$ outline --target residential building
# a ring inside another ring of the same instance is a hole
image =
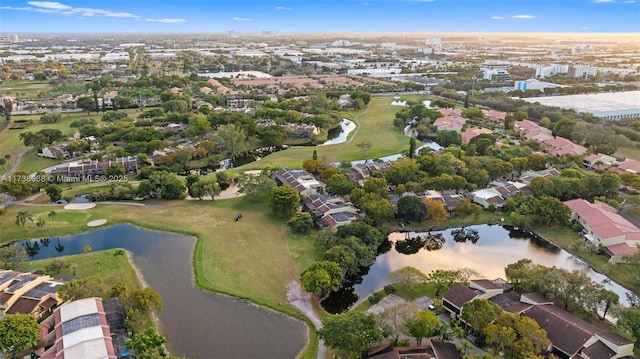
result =
[[[441,113],[443,116],[444,117],[452,116],[457,117],[462,117],[463,110],[459,109],[451,108],[438,108],[437,111]]]
[[[558,156],[563,155],[574,155],[579,156],[583,155],[588,151],[585,147],[574,143],[567,139],[562,137],[555,137],[540,141],[545,152],[549,154]]]
[[[542,133],[546,134],[551,135],[552,131],[549,129],[541,126],[529,120],[518,121],[514,122],[513,127],[514,131],[519,133],[522,135],[532,133]]]
[[[486,80],[494,81],[499,82],[510,81],[512,80],[511,76],[508,71],[504,70],[484,70],[483,74],[483,78]]]
[[[540,328],[544,329],[550,342],[547,350],[559,357],[575,359],[618,358],[632,357],[634,345],[632,341],[613,332],[595,326],[555,306],[553,302],[538,293],[531,293],[519,294],[512,292],[512,287],[503,280],[471,280],[468,287],[460,284],[456,285],[443,296],[443,307],[450,315],[465,323],[459,316],[465,304],[476,299],[486,299],[498,305],[506,312],[526,316],[536,321]]]
[[[138,169],[137,156],[131,156],[127,157],[117,158],[114,160],[103,161],[93,160],[84,160],[64,163],[51,169],[50,174],[73,178],[80,178],[88,176],[104,175],[107,168],[109,168],[111,165],[120,164],[124,169],[125,174],[136,174]]]
[[[325,185],[319,181],[312,175],[306,171],[301,169],[293,170],[285,168],[272,174],[272,177],[278,186],[287,185],[296,189],[303,198],[314,194],[321,194],[325,192],[324,189]]]
[[[514,182],[510,181],[508,182],[494,182],[495,186],[470,192],[467,196],[470,200],[482,206],[487,209],[492,205],[499,209],[503,207],[507,199],[516,195],[517,193],[522,192],[529,195],[531,191],[527,184],[520,182]]]
[[[483,109],[482,111],[484,115],[485,119],[494,122],[501,124],[503,124],[507,115],[506,112],[499,111],[493,110],[485,110]]]
[[[615,167],[616,167],[616,172],[621,173],[629,173],[640,174],[640,161],[635,160],[626,158],[623,162],[619,162]]]
[[[8,314],[30,314],[39,319],[62,302],[56,293],[64,283],[52,280],[49,276],[30,273],[25,273],[3,269],[0,273],[0,318]]]
[[[583,163],[586,168],[591,169],[601,169],[608,168],[616,164],[617,164],[617,158],[607,155],[598,153],[596,154],[591,154],[587,156],[583,159]]]
[[[490,129],[477,127],[469,127],[461,134],[462,138],[462,142],[463,144],[467,144],[474,138],[482,134],[492,134],[492,131]]]
[[[463,127],[466,122],[466,119],[461,117],[455,116],[447,116],[445,117],[440,117],[434,121],[433,126],[436,127],[437,131],[454,131],[460,133]]]
[[[549,177],[558,176],[562,173],[555,168],[551,167],[543,170],[537,171],[530,170],[523,173],[520,177],[520,182],[525,183],[523,184],[529,185],[534,178],[541,177]]]
[[[55,146],[51,145],[53,146],[49,146],[42,148],[39,153],[38,151],[38,156],[54,159],[60,159],[67,158],[69,157],[69,153],[61,147],[59,146]]]
[[[129,353],[124,346],[128,335],[124,326],[124,313],[116,298],[105,300],[94,297],[73,301],[65,304],[56,309],[54,313],[41,323],[40,339],[44,346],[38,351],[39,358],[48,359],[78,358],[89,359],[113,359],[129,357]]]
[[[637,252],[640,245],[640,229],[617,213],[616,209],[600,201],[593,203],[583,199],[574,199],[574,200],[562,202],[569,207],[571,211],[571,220],[576,222],[582,226],[584,238],[597,247],[601,245],[605,247],[607,256],[610,262],[615,263],[624,262],[625,256]]]
[[[391,162],[367,162],[367,163],[355,165],[346,171],[345,176],[353,183],[357,185],[362,186],[366,180],[372,176],[376,171],[384,171],[391,166]]]

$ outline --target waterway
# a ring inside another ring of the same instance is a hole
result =
[[[357,126],[354,122],[347,119],[343,119],[340,123],[340,126],[338,126],[334,129],[329,130],[328,136],[328,140],[318,146],[332,145],[346,142],[350,133],[355,130]]]
[[[192,260],[196,241],[194,237],[165,232],[145,230],[129,224],[120,224],[99,230],[70,236],[48,239],[48,244],[40,240],[29,240],[31,249],[37,245],[38,251],[33,250],[31,260],[43,259],[83,253],[84,246],[90,245],[94,251],[116,248],[124,248],[130,252],[135,265],[140,269],[146,282],[163,297],[164,309],[159,314],[162,334],[167,336],[170,351],[174,354],[192,359],[203,358],[294,358],[306,343],[306,327],[303,322],[245,301],[199,289],[195,284]],[[20,241],[21,246],[28,241]]]
[[[606,288],[617,293],[623,305],[629,305],[626,297],[627,289],[590,268],[587,264],[570,253],[531,233],[518,231],[498,225],[480,225],[469,227],[478,230],[479,240],[475,243],[454,241],[451,233],[455,228],[433,233],[441,233],[445,239],[441,249],[430,250],[423,248],[412,254],[402,254],[394,246],[395,242],[404,240],[408,233],[394,232],[389,235],[389,241],[378,256],[374,264],[363,272],[361,277],[353,279],[324,305],[331,311],[340,311],[364,300],[372,293],[381,289],[388,283],[387,278],[390,273],[407,266],[412,266],[425,273],[438,269],[452,270],[467,268],[477,272],[479,277],[488,279],[505,278],[504,269],[507,265],[527,257],[535,263],[549,267],[553,266],[570,270],[583,270],[595,282],[603,284]],[[427,234],[424,232],[408,232],[410,238]]]

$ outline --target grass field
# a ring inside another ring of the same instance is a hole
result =
[[[124,282],[127,288],[132,290],[141,289],[142,286],[131,264],[127,258],[120,256],[114,257],[115,248],[109,250],[93,252],[84,254],[72,255],[61,258],[56,258],[62,260],[68,265],[74,264],[75,268],[75,275],[80,278],[100,278],[104,283],[108,289],[119,282]],[[33,269],[45,271],[45,267],[56,259],[47,259],[38,261],[28,262],[24,266],[29,269]],[[73,276],[73,268],[67,267],[61,271],[60,275],[69,276]],[[100,265],[96,265],[96,261],[100,261]]]
[[[622,157],[629,158],[637,160],[640,160],[640,148],[636,147],[620,147],[616,152],[614,155],[618,157]]]
[[[357,114],[353,112],[343,113],[344,117],[357,120],[360,125],[357,134],[349,136],[352,141],[345,143],[323,147],[306,147],[294,148],[274,153],[256,162],[239,167],[238,170],[244,170],[275,167],[300,167],[303,161],[311,158],[314,149],[316,150],[319,158],[330,162],[349,161],[365,159],[365,152],[356,146],[359,142],[368,141],[373,145],[369,151],[369,158],[373,159],[401,152],[409,148],[409,139],[397,131],[393,125],[394,114],[403,108],[396,106],[391,106],[392,97],[373,97],[367,109]],[[415,97],[415,99],[427,99],[424,97]]]
[[[266,205],[253,203],[244,198],[220,201],[173,201],[151,202],[159,206],[142,208],[133,206],[99,205],[94,209],[83,211],[67,211],[60,206],[9,207],[7,215],[0,218],[0,237],[3,243],[11,240],[78,233],[87,230],[86,222],[107,217],[110,223],[129,222],[151,228],[198,235],[199,240],[194,258],[199,284],[205,288],[249,298],[261,298],[275,302],[286,301],[285,285],[298,277],[299,273],[316,258],[312,236],[302,236],[292,233],[280,220],[273,217]],[[13,224],[17,210],[29,209],[35,218],[44,217],[47,222],[43,229],[39,229],[31,222],[26,230]],[[51,209],[57,212],[56,220],[52,221],[47,217]],[[237,222],[233,219],[238,212],[243,213],[243,219]]]
[[[17,129],[11,130],[7,128],[0,131],[0,156],[11,153],[11,157],[5,165],[0,166],[0,174],[6,173],[13,165],[15,157],[18,153],[27,149],[19,138],[20,133],[28,131],[36,132],[42,129],[60,129],[66,138],[72,137],[77,129],[68,126],[75,120],[86,118],[93,118],[98,124],[102,124],[102,113],[88,115],[85,113],[76,112],[74,113],[64,113],[61,120],[55,123],[49,124],[43,124],[39,122],[41,114],[27,115],[15,115],[11,117],[13,122],[20,120],[30,120],[34,122],[24,129]],[[53,159],[42,158],[37,156],[33,148],[29,148],[18,169],[31,173],[56,164],[60,162]],[[139,112],[138,109],[125,110],[131,114]]]
[[[30,80],[11,80],[0,83],[0,94],[15,95],[17,99],[26,99],[33,98],[37,97],[40,93],[45,92],[53,88],[47,80],[42,81]]]

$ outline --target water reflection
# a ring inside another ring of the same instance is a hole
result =
[[[328,145],[332,145],[346,142],[349,134],[356,128],[356,124],[354,122],[347,119],[343,119],[340,123],[340,125],[328,131],[328,140],[321,144],[320,146]]]
[[[412,266],[426,273],[439,269],[451,270],[467,268],[479,273],[481,277],[492,279],[505,277],[504,269],[507,265],[524,258],[530,258],[535,263],[550,267],[554,266],[570,270],[583,270],[595,282],[603,284],[606,288],[615,292],[619,295],[623,304],[630,305],[625,299],[628,290],[591,269],[582,261],[558,247],[531,233],[514,228],[495,225],[470,226],[472,227],[450,229],[440,232],[443,237],[442,246],[439,250],[429,251],[421,239],[430,234],[426,232],[394,232],[389,235],[389,242],[395,244],[395,250],[380,254],[359,283],[353,284],[353,290],[357,298],[352,295],[348,286],[348,296],[344,298],[329,298],[326,303],[338,303],[352,305],[367,298],[370,294],[383,288],[390,273],[406,266]],[[346,308],[330,308],[337,312]],[[459,242],[453,240],[457,232]]]

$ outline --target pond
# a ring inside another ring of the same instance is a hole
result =
[[[32,250],[32,260],[50,258],[83,253],[84,245],[90,245],[94,251],[116,248],[124,248],[132,253],[134,263],[141,271],[146,282],[163,297],[164,309],[160,314],[161,332],[167,336],[170,351],[176,355],[191,358],[253,358],[264,357],[293,358],[306,344],[306,328],[304,323],[268,309],[262,308],[245,301],[202,290],[195,285],[192,261],[196,238],[167,232],[145,230],[129,224],[120,224],[100,230],[65,237],[16,242],[22,244],[30,243],[29,247],[39,247],[38,251]]]
[[[328,131],[328,140],[318,146],[332,145],[346,142],[349,134],[356,129],[356,125],[354,122],[347,119],[343,119],[340,123],[340,125]]]
[[[441,248],[434,250],[420,249],[414,254],[402,254],[394,246],[395,241],[406,239],[407,233],[395,232],[388,236],[389,241],[378,256],[374,264],[360,277],[354,278],[334,296],[330,296],[323,306],[333,312],[340,311],[366,299],[370,294],[383,288],[390,273],[406,266],[412,266],[425,273],[438,269],[456,269],[469,268],[479,273],[480,277],[490,279],[505,278],[504,269],[507,265],[527,257],[535,263],[550,267],[554,266],[570,270],[578,269],[583,270],[594,281],[617,293],[622,304],[629,306],[625,294],[630,291],[592,269],[585,263],[568,252],[531,233],[497,225],[480,225],[469,227],[478,230],[479,239],[476,243],[468,242],[457,242],[452,239],[452,229],[432,233],[441,233],[445,239]],[[411,238],[425,233],[408,232]]]

